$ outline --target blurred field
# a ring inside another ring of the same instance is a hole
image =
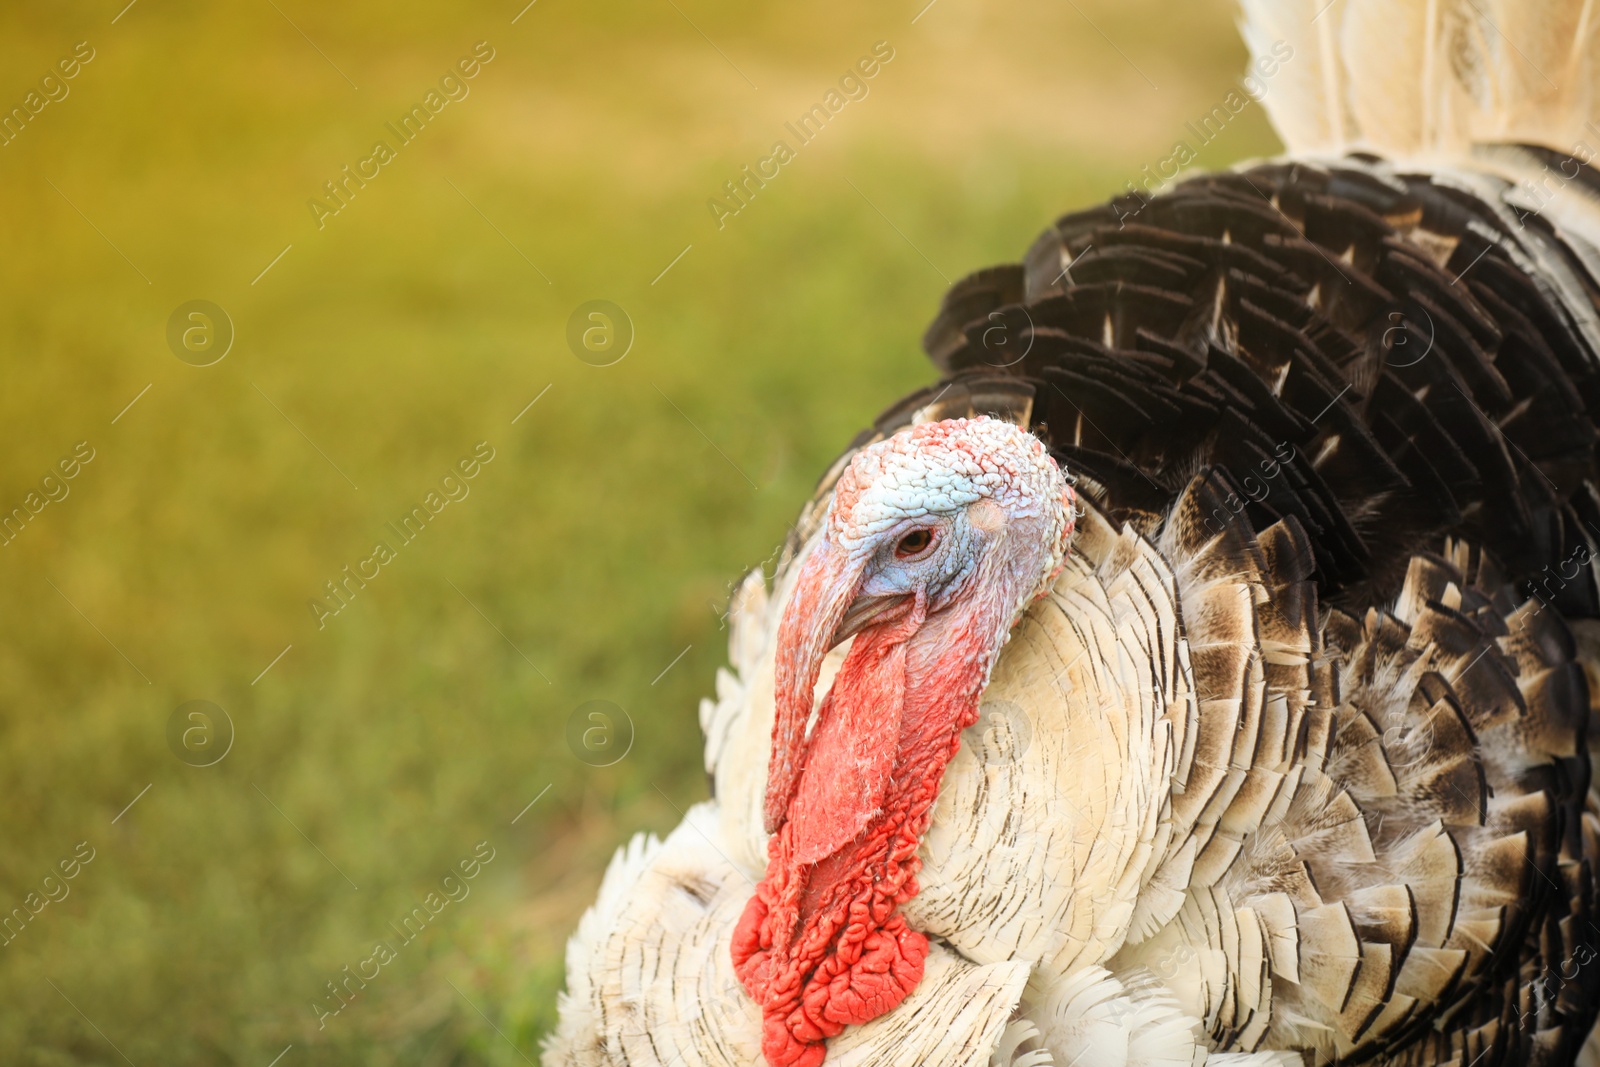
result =
[[[1224,95],[1244,64],[1226,3],[1025,3],[923,2],[756,7],[713,0],[538,1],[489,4],[69,3],[8,9],[0,42],[0,104],[13,106],[80,40],[96,55],[1,154],[0,507],[9,513],[79,440],[96,456],[0,553],[0,913],[24,903],[81,841],[95,856],[0,952],[0,1063],[169,1065],[504,1064],[534,1062],[562,977],[561,948],[614,849],[636,830],[666,831],[704,792],[695,709],[724,656],[720,616],[731,581],[769,556],[819,472],[874,413],[930,376],[916,343],[949,278],[1018,255],[1051,218],[1117,191]],[[882,39],[896,58],[720,232],[705,204]],[[320,232],[306,204],[481,39],[495,59]],[[482,440],[495,460],[323,630],[306,606]],[[319,1029],[314,1003],[482,840],[496,858],[349,1006]],[[594,297],[623,305],[638,331],[628,358],[603,369],[581,363],[565,346],[567,315]],[[238,333],[228,357],[205,369],[180,363],[164,341],[168,314],[193,297],[225,307]],[[580,763],[564,740],[568,715],[591,698],[626,708],[637,732],[631,753],[605,770]],[[237,728],[232,750],[214,767],[188,767],[167,748],[168,716],[192,698],[217,702]],[[1276,150],[1257,105],[1200,154],[1201,168]]]

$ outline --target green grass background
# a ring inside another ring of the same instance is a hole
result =
[[[0,1063],[36,1065],[253,1065],[368,1064],[535,1063],[562,979],[561,948],[614,849],[636,830],[666,831],[705,792],[695,708],[725,657],[721,614],[731,581],[769,556],[821,470],[876,411],[930,376],[917,342],[949,278],[1017,256],[1054,216],[1116,192],[1222,98],[1244,65],[1227,3],[945,1],[879,4],[748,5],[715,0],[554,1],[465,3],[65,2],[0,14],[0,101],[7,109],[81,39],[97,56],[0,157],[0,506],[9,511],[77,440],[98,456],[0,555],[0,912],[16,906],[83,840],[97,857],[0,955]],[[305,603],[481,439],[498,451],[473,486],[320,632]],[[498,55],[429,128],[319,232],[305,203],[480,39]],[[896,58],[744,211],[717,230],[705,202],[881,39]],[[340,1015],[319,1030],[311,1002],[485,838],[496,861]],[[238,331],[226,360],[202,370],[176,360],[163,341],[168,314],[192,297],[220,303]],[[584,365],[564,345],[567,315],[594,297],[626,307],[638,331],[631,353],[612,368]],[[233,749],[217,766],[193,769],[167,750],[166,719],[188,699],[216,701],[237,726]],[[590,769],[566,748],[567,716],[590,698],[627,709],[638,739],[616,767]],[[1255,104],[1201,154],[1200,167],[1277,150]]]

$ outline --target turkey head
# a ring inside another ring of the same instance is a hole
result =
[[[916,425],[860,451],[838,481],[827,519],[801,568],[778,630],[775,715],[764,814],[769,839],[767,870],[733,934],[732,953],[739,980],[763,1009],[762,1051],[771,1067],[818,1067],[826,1038],[894,1009],[920,981],[929,943],[899,915],[899,906],[917,893],[918,851],[946,765],[958,750],[961,731],[977,719],[980,696],[1013,626],[1061,572],[1075,518],[1073,489],[1039,440],[1007,422],[982,417]],[[814,692],[826,653],[852,636],[854,641],[826,697],[816,706]]]

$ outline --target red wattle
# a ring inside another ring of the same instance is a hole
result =
[[[869,1021],[895,1008],[922,980],[928,939],[908,926],[897,908],[917,893],[918,844],[930,818],[944,769],[957,750],[960,731],[976,717],[975,696],[956,684],[933,687],[939,696],[927,704],[907,700],[906,633],[866,631],[859,635],[825,702],[787,817],[769,841],[769,866],[734,931],[731,950],[737,976],[763,1011],[763,1054],[770,1067],[819,1067],[826,1053],[822,1042],[851,1024]]]

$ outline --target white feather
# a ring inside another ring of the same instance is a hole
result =
[[[1264,102],[1287,148],[1298,154],[1340,153],[1357,148],[1402,160],[1464,159],[1477,143],[1533,143],[1564,150],[1582,139],[1593,145],[1600,137],[1587,125],[1592,102],[1600,97],[1600,64],[1596,63],[1595,38],[1600,22],[1595,0],[1241,0],[1244,36],[1254,64],[1264,62],[1281,68],[1267,79]]]

